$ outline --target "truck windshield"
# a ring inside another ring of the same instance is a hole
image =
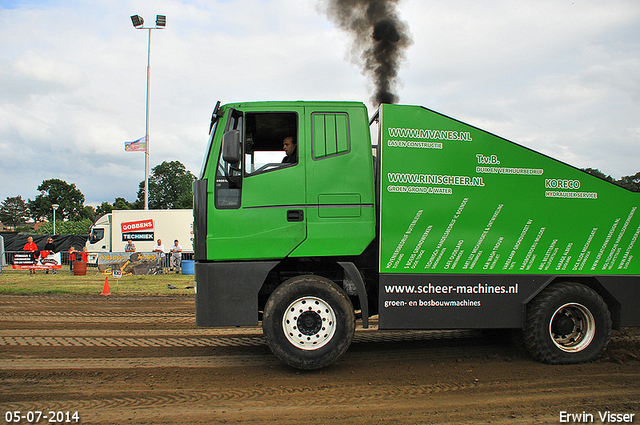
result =
[[[101,228],[96,228],[92,229],[90,234],[89,241],[90,244],[94,244],[98,242],[104,238],[105,229]]]
[[[207,161],[210,155],[211,148],[215,135],[218,122],[218,120],[216,120],[213,124],[211,130],[210,136],[208,142],[206,150],[207,154],[205,155],[204,156],[200,172],[199,179],[203,179],[207,164]]]

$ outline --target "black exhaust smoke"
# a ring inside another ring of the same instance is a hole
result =
[[[365,74],[371,78],[375,87],[375,92],[370,101],[376,106],[382,103],[397,103],[399,99],[395,92],[399,67],[405,58],[404,52],[412,43],[407,23],[398,18],[397,4],[401,0],[322,0],[326,5],[326,13],[330,20],[353,36],[352,60],[360,66]]]

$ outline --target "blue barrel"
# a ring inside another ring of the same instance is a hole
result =
[[[185,275],[193,275],[194,273],[194,260],[182,260],[182,274]]]

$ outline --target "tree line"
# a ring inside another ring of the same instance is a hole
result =
[[[108,213],[115,209],[144,209],[144,181],[140,182],[136,201],[130,202],[122,197],[115,198],[113,203],[103,202],[96,208],[84,205],[84,195],[76,186],[59,179],[48,179],[36,188],[41,193],[33,199],[23,200],[21,196],[6,198],[0,205],[0,222],[7,226],[14,227],[18,230],[31,230],[31,227],[23,227],[30,218],[36,222],[44,222],[37,233],[53,234],[53,204],[60,205],[56,211],[56,234],[88,234],[90,227],[97,217]],[[165,161],[152,169],[149,178],[149,209],[164,209],[193,208],[192,186],[195,176],[179,161]],[[616,180],[597,169],[587,168],[583,171],[635,192],[640,192],[640,172],[630,176],[623,176],[620,180]]]
[[[620,180],[616,180],[609,175],[606,175],[597,169],[590,168],[582,169],[592,175],[596,176],[630,190],[634,192],[640,192],[640,171],[634,175],[630,176],[623,176]]]
[[[49,179],[44,181],[36,188],[40,193],[33,199],[24,200],[22,196],[8,197],[0,204],[0,222],[19,231],[32,231],[32,228],[25,225],[31,220],[44,223],[37,231],[41,234],[53,234],[53,213],[52,205],[57,204],[58,208],[55,212],[56,234],[88,234],[90,227],[97,217],[108,213],[115,209],[144,209],[144,181],[140,182],[136,201],[130,202],[123,197],[116,197],[113,203],[105,201],[95,208],[84,204],[85,197],[75,184],[58,179]],[[166,161],[153,168],[149,176],[149,194],[148,201],[149,209],[168,209],[193,208],[192,184],[196,178],[180,161]]]

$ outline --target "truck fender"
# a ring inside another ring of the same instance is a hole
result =
[[[258,293],[268,274],[278,263],[277,261],[257,261],[253,262],[195,262],[196,299],[196,325],[207,327],[242,326],[257,326],[259,321],[258,308]]]
[[[541,286],[522,302],[521,328],[522,330],[526,330],[526,321],[527,309],[530,303],[534,298],[557,278],[557,276],[550,276],[543,284],[542,282]]]
[[[361,275],[358,270],[356,266],[351,262],[338,262],[338,263],[350,277],[356,286],[357,291],[360,304],[361,308],[362,318],[362,324],[363,328],[368,329],[368,319],[369,315],[368,308],[368,299],[364,282]]]
[[[593,289],[603,298],[611,313],[612,325],[612,329],[619,330],[623,322],[625,327],[631,325],[621,317],[621,305],[620,298],[623,297],[623,293],[615,293],[612,289],[623,287],[634,287],[638,279],[634,277],[606,276],[580,276],[566,275],[562,276],[554,275],[548,278],[536,291],[523,301],[522,308],[522,329],[526,329],[526,321],[527,311],[532,300],[550,285],[559,282],[573,282],[582,284]],[[636,291],[636,296],[629,294],[627,295],[637,299],[640,291]],[[625,281],[626,285],[620,285],[620,280]]]

